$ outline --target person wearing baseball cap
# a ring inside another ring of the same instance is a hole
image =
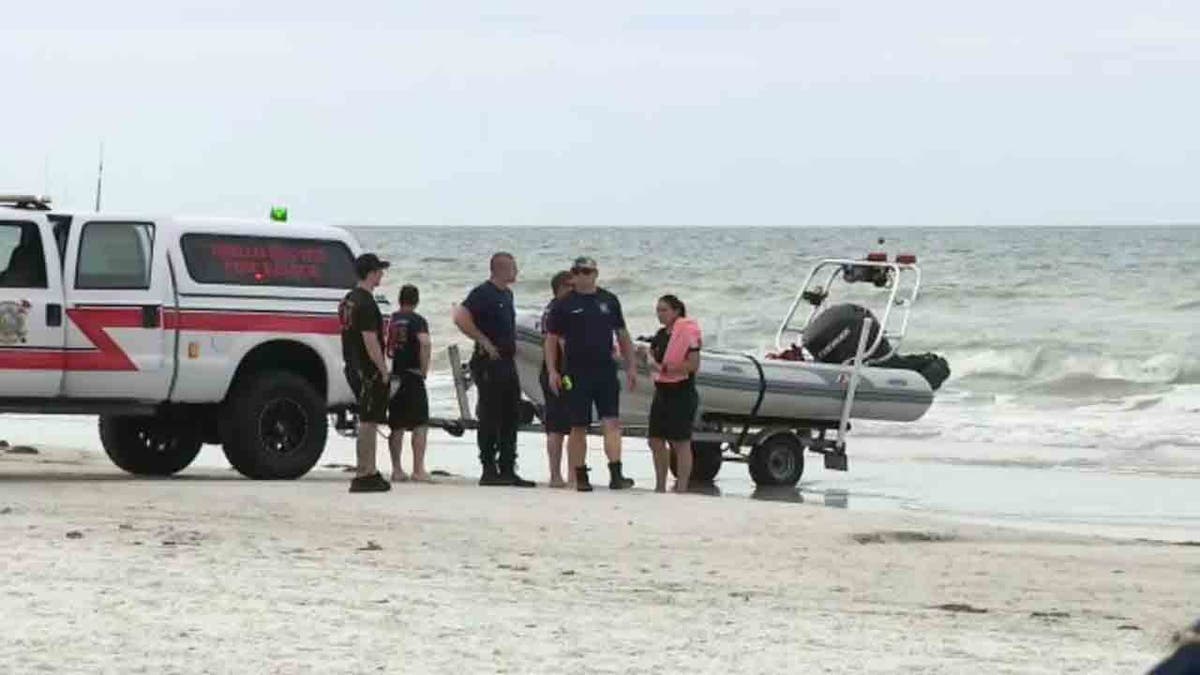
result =
[[[389,265],[372,252],[359,255],[354,262],[358,283],[348,292],[339,305],[338,311],[346,379],[357,400],[359,419],[356,450],[357,460],[355,478],[351,481],[350,492],[386,492],[391,486],[378,471],[376,463],[376,426],[387,422],[389,392],[388,384],[389,376],[384,351],[383,319],[373,295]]]
[[[571,429],[568,444],[569,462],[574,471],[576,490],[592,491],[586,464],[586,436],[594,407],[603,426],[604,446],[610,472],[610,489],[626,489],[633,486],[633,481],[623,476],[621,457],[621,427],[619,417],[620,390],[613,353],[614,333],[624,360],[628,387],[632,391],[636,386],[636,370],[633,347],[617,296],[597,285],[598,267],[594,259],[583,255],[574,260],[571,269],[573,276],[573,292],[554,304],[549,314],[544,349],[549,385],[556,395],[563,392],[565,383],[570,382],[567,392]],[[565,353],[565,379],[559,368],[560,339]]]

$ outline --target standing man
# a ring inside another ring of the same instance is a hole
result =
[[[413,459],[412,481],[431,482],[424,463],[429,415],[428,398],[425,383],[430,361],[431,343],[427,320],[415,311],[419,301],[419,290],[414,285],[406,284],[399,291],[399,310],[391,316],[388,327],[387,352],[392,361],[392,381],[399,386],[389,405],[388,420],[390,429],[389,446],[393,468],[392,481],[403,481],[408,479],[402,468],[401,458],[405,430],[410,431]]]
[[[479,392],[477,440],[482,468],[480,485],[508,485],[532,488],[536,483],[522,479],[515,471],[516,451],[516,430],[519,416],[520,388],[514,359],[516,347],[515,310],[511,285],[517,278],[517,266],[513,256],[506,252],[497,252],[490,258],[490,278],[472,290],[462,304],[455,309],[454,320],[457,327],[476,344],[469,365]]]
[[[569,460],[574,472],[577,491],[592,491],[586,464],[586,435],[594,406],[603,426],[604,446],[610,472],[610,489],[627,489],[635,483],[622,475],[619,400],[620,391],[613,354],[613,340],[615,332],[625,367],[628,386],[631,391],[636,387],[636,367],[631,339],[626,328],[619,300],[615,295],[597,286],[598,270],[595,260],[588,257],[575,258],[571,271],[574,276],[573,292],[553,306],[544,347],[549,386],[558,394],[566,385],[571,417],[571,429],[568,444]],[[566,381],[558,369],[560,340],[564,342]]]
[[[543,423],[546,434],[547,448],[550,470],[550,487],[560,488],[568,486],[562,471],[563,447],[564,441],[571,428],[570,410],[565,393],[559,393],[551,389],[549,383],[549,373],[544,360],[538,377],[544,400]],[[543,311],[541,322],[543,339],[545,338],[550,315],[556,302],[568,296],[573,288],[573,275],[565,270],[555,274],[551,281],[552,298]],[[561,373],[563,369],[560,359],[555,370]],[[572,486],[574,483],[574,472],[568,472]]]
[[[380,285],[383,275],[389,264],[372,253],[366,253],[354,260],[358,283],[341,301],[338,311],[346,378],[357,399],[359,420],[356,444],[357,463],[355,476],[350,485],[350,492],[387,492],[391,486],[378,472],[376,464],[376,445],[377,425],[387,423],[388,389],[388,370],[385,358],[382,317],[374,298],[374,290]]]

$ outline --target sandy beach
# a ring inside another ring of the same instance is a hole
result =
[[[437,485],[400,485],[385,495],[348,495],[342,469],[321,469],[296,482],[251,482],[226,469],[195,467],[170,480],[131,479],[91,450],[42,449],[35,455],[0,453],[0,543],[4,548],[0,615],[6,617],[0,660],[14,672],[621,672],[891,672],[1142,673],[1166,653],[1171,633],[1194,616],[1200,548],[1186,544],[1094,537],[962,524],[932,515],[835,510],[813,503],[598,491],[588,496],[547,489],[479,488],[466,476],[445,478]]]

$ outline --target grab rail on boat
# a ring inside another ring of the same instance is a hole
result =
[[[912,307],[917,299],[921,282],[921,272],[916,263],[880,260],[830,259],[822,260],[813,267],[798,291],[776,333],[775,344],[777,350],[784,350],[793,345],[784,343],[784,335],[790,333],[801,334],[821,309],[830,292],[844,271],[852,267],[885,269],[888,274],[888,297],[879,320],[880,330],[865,353],[874,354],[884,339],[888,340],[890,348],[886,354],[864,360],[866,364],[882,361],[892,357],[897,351],[906,334]],[[819,303],[810,305],[810,309],[798,328],[791,325],[802,302],[808,302],[807,294],[811,289],[819,291],[822,297]],[[892,307],[901,306],[899,331],[890,332]],[[822,270],[831,267],[823,286],[813,287],[813,281]],[[909,277],[913,279],[904,296],[897,298],[904,283],[902,280]]]

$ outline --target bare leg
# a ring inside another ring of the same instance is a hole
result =
[[[659,493],[665,493],[670,461],[670,452],[664,439],[656,438],[649,438],[648,442],[653,454],[656,482],[655,491]]]
[[[388,439],[389,452],[391,457],[392,467],[392,478],[393,482],[403,482],[408,478],[402,468],[402,453],[404,434],[404,429],[393,428]]]
[[[356,441],[356,477],[363,477],[369,476],[377,472],[376,459],[376,435],[377,424],[370,422],[364,422],[360,421],[358,427],[358,435]]]
[[[621,426],[620,419],[603,419],[604,450],[609,462],[621,462],[621,457],[622,445]]]
[[[425,466],[425,458],[427,443],[427,427],[422,426],[417,428],[412,431],[411,439],[413,458],[413,466],[412,479],[424,482],[431,480]]]
[[[671,445],[676,457],[676,478],[675,492],[684,493],[688,491],[693,459],[690,440],[672,441]]]
[[[569,462],[571,471],[570,474],[573,482],[576,468],[584,466],[586,462],[587,446],[586,427],[573,427],[568,438],[568,450]]]
[[[562,487],[566,484],[563,479],[561,465],[562,467],[564,434],[551,432],[546,434],[547,446],[547,451],[550,469],[550,487]]]

